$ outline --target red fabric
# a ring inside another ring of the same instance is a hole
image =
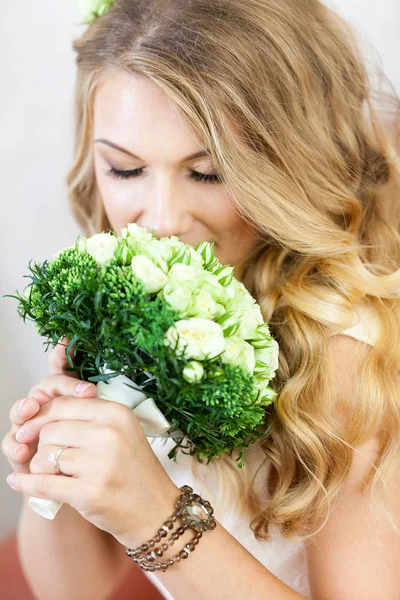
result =
[[[7,537],[0,541],[0,600],[37,600],[31,591],[28,583],[23,573],[18,554],[17,548],[16,531],[10,533]],[[163,600],[163,596],[147,578],[145,574],[132,561],[132,566],[127,575],[116,590],[107,600]]]
[[[0,542],[0,600],[36,600],[32,593],[23,573],[18,556],[16,538],[14,531]]]

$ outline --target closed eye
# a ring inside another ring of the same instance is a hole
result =
[[[131,170],[120,170],[112,168],[106,173],[116,179],[125,179],[134,178],[140,176],[143,170],[142,168]],[[193,178],[196,181],[204,183],[222,183],[222,177],[218,174],[204,174],[191,170],[189,177]]]

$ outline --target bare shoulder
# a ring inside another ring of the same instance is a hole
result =
[[[359,367],[361,366],[366,355],[370,350],[372,346],[363,342],[348,335],[339,334],[329,337],[329,342],[330,358],[335,368],[335,374],[341,383],[345,383],[352,375],[356,375]]]
[[[399,596],[400,584],[400,497],[400,462],[395,468],[391,477],[387,482],[387,506],[391,514],[393,525],[384,511],[370,504],[370,494],[368,490],[362,491],[362,483],[376,459],[379,449],[379,441],[377,436],[372,436],[354,450],[351,465],[338,498],[332,507],[329,517],[323,528],[305,543],[309,578],[312,597],[321,600],[354,600],[355,598],[397,600]],[[369,345],[345,335],[338,335],[331,338],[331,358],[335,368],[335,381],[338,386],[338,391],[345,396],[350,403],[357,403],[363,410],[363,397],[357,397],[357,388],[354,384],[366,352],[370,350]]]
[[[372,437],[355,452],[352,465],[339,500],[332,511],[324,527],[305,544],[307,557],[310,586],[314,598],[321,600],[354,600],[355,598],[397,600],[400,588],[400,531],[393,528],[385,514],[378,513],[371,507],[368,493],[360,492],[360,484],[375,457],[378,441]],[[398,529],[400,524],[400,468],[398,468],[388,483],[388,507]]]

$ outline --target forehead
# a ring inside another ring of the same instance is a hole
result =
[[[158,153],[164,150],[169,155],[173,154],[178,158],[203,149],[200,139],[196,132],[175,103],[156,83],[147,78],[135,75],[121,73],[105,75],[97,88],[94,98],[94,138],[102,137],[110,140],[119,145],[123,146],[144,157],[147,151],[151,154],[156,147]]]

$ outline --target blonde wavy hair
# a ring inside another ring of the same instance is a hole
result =
[[[229,454],[202,465],[193,457],[192,468],[207,486],[215,475],[219,485],[216,515],[233,506],[247,512],[250,526],[257,540],[269,540],[272,523],[290,540],[304,540],[317,532],[308,526],[310,516],[321,529],[350,469],[353,449],[374,436],[379,436],[379,453],[364,482],[374,500],[385,505],[385,485],[400,457],[400,408],[399,395],[400,333],[400,165],[394,141],[382,124],[373,100],[384,97],[394,109],[393,123],[398,127],[398,97],[374,90],[357,35],[344,20],[319,0],[190,0],[117,0],[110,12],[94,21],[73,44],[77,54],[75,159],[67,177],[71,208],[85,236],[111,229],[96,184],[92,153],[93,97],[103,75],[114,72],[134,73],[152,79],[174,100],[208,148],[230,194],[234,210],[255,227],[257,244],[242,266],[241,280],[260,304],[264,318],[280,346],[280,365],[272,384],[280,393],[278,401],[266,410],[266,420],[272,427],[256,446],[262,459],[258,467],[266,482],[266,464],[274,470],[275,482],[264,499],[255,490],[255,478],[250,459],[241,470]],[[368,307],[380,323],[380,334],[374,347],[359,343],[364,356],[357,381],[357,398],[362,398],[362,404],[347,396],[342,398],[335,387],[328,338],[352,325],[352,306],[361,303]],[[249,458],[255,446],[247,450]]]

